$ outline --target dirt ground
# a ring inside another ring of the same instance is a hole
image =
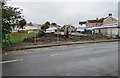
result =
[[[60,36],[50,33],[52,34],[46,34],[42,36],[39,36],[39,34],[36,38],[32,38],[26,39],[22,42],[27,43],[33,43],[35,41],[40,44],[47,43],[52,43],[58,41],[73,41],[71,42],[78,41],[82,41],[86,40],[84,41],[89,40],[93,40],[106,39],[110,39],[110,38],[101,34],[93,34],[95,35],[88,34],[85,36],[75,36],[69,35],[69,38],[67,38],[64,36]]]

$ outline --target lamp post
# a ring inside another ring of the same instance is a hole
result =
[[[57,28],[57,40],[59,43],[59,28]]]

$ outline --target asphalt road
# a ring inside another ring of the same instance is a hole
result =
[[[1,63],[3,64],[3,76],[117,76],[118,74],[118,42],[105,42],[103,43],[97,43],[83,44],[79,44],[64,46],[60,46],[45,48],[31,49],[18,51],[8,52],[3,56],[3,62],[0,62]]]

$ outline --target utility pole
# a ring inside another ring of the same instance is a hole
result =
[[[119,15],[120,11],[120,0],[118,3],[118,39],[120,36],[120,26],[119,28],[120,24],[120,13]]]
[[[8,43],[11,47],[10,36],[10,32],[8,32]]]
[[[35,32],[33,28],[34,33],[34,45],[38,44],[37,43],[36,39],[37,41],[37,34],[38,28],[37,31],[36,30]],[[34,27],[35,27],[35,26],[34,25]]]

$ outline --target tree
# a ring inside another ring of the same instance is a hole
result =
[[[24,25],[26,25],[26,21],[27,20],[23,19],[19,21],[19,25],[21,29],[22,27],[23,29]]]
[[[47,21],[45,24],[50,25],[50,22]]]
[[[10,31],[11,33],[12,29],[17,28],[23,28],[24,25],[25,27],[26,22],[22,15],[21,14],[21,9],[19,12],[19,8],[15,8],[11,6],[6,6],[5,3],[6,5],[6,1],[3,1],[2,4],[1,9],[2,7],[2,31],[8,33],[8,42],[10,46]]]
[[[2,7],[2,31],[8,32],[6,33],[13,31],[11,30],[17,27],[18,28],[23,28],[23,27],[26,23],[26,22],[22,15],[21,16],[21,11],[19,11],[19,8],[15,8],[10,6],[6,6],[5,3],[5,2],[4,0]]]
[[[27,25],[33,26],[32,22],[31,22]]]
[[[44,31],[48,28],[49,28],[50,23],[47,21],[46,23],[42,25],[41,29],[45,30]]]
[[[53,26],[58,25],[56,23],[52,23]]]

